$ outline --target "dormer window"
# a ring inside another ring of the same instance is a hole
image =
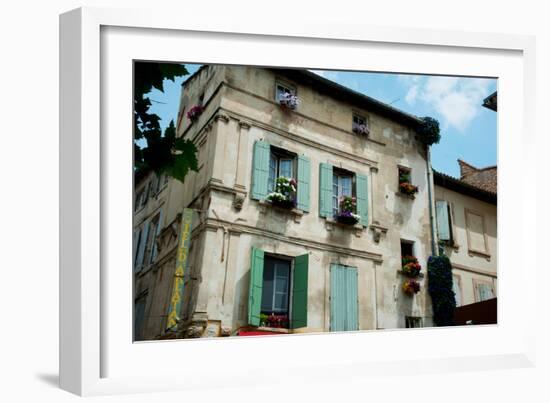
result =
[[[353,114],[352,126],[352,130],[355,134],[368,136],[370,132],[369,133],[368,125],[366,117],[357,114]]]

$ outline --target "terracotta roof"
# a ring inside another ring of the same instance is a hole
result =
[[[438,172],[434,170],[434,181],[435,185],[443,187],[457,192],[492,204],[497,204],[497,194],[493,192],[487,191],[463,181],[460,179]]]
[[[460,166],[460,180],[478,188],[493,193],[497,194],[497,166],[490,166],[483,168],[478,168],[464,161],[459,159],[458,162]]]

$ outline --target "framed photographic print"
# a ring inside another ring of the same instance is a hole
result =
[[[61,213],[60,380],[63,388],[82,395],[262,384],[347,377],[530,366],[533,358],[532,295],[522,295],[535,266],[519,260],[534,222],[525,193],[518,191],[518,158],[527,170],[533,162],[526,159],[532,120],[534,40],[521,36],[376,28],[350,24],[327,27],[313,20],[298,27],[218,20],[180,22],[175,16],[135,10],[78,9],[61,16]]]

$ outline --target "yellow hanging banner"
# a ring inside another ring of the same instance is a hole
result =
[[[184,288],[184,279],[188,266],[188,256],[190,247],[193,215],[193,209],[184,208],[182,216],[181,230],[179,236],[174,279],[167,319],[167,330],[176,330],[179,321],[183,298]]]

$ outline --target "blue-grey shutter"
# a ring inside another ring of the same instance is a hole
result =
[[[360,174],[356,174],[356,188],[357,208],[357,212],[360,216],[360,224],[364,226],[368,226],[368,179],[366,175]]]
[[[143,227],[139,246],[138,247],[138,257],[137,255],[136,263],[134,269],[136,271],[140,271],[142,267],[143,263],[144,255],[147,242],[148,238],[148,233],[150,225],[150,222],[146,222]]]
[[[161,209],[159,213],[159,218],[154,239],[153,240],[153,246],[151,258],[151,262],[154,262],[157,256],[158,251],[157,248],[157,241],[161,231],[163,222],[163,210]]]
[[[270,145],[263,141],[257,140],[254,145],[253,163],[252,170],[252,187],[251,196],[253,199],[262,200],[267,197],[268,189],[269,167]]]
[[[358,330],[358,308],[357,279],[358,273],[356,267],[348,267],[337,264],[332,264],[330,272],[330,331],[343,331]]]
[[[321,163],[320,166],[319,189],[319,215],[322,217],[332,217],[332,213],[333,173],[333,168],[331,164]]]
[[[448,212],[448,205],[446,201],[438,200],[436,202],[436,215],[438,235],[439,239],[443,241],[450,241],[450,222]]]
[[[310,162],[309,158],[301,154],[298,158],[297,190],[297,205],[298,209],[308,212],[310,208],[310,174],[311,176]]]

